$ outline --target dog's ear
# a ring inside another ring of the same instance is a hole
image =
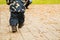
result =
[[[7,5],[10,5],[10,0],[6,0]]]
[[[6,0],[6,2],[9,6],[11,3],[14,3],[12,2],[16,0]]]

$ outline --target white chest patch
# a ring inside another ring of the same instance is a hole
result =
[[[18,8],[20,6],[17,2],[16,4],[16,8]]]

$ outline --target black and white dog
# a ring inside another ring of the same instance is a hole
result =
[[[9,22],[11,27],[12,27],[12,32],[14,32],[14,34],[17,30],[17,25],[18,23],[18,28],[21,28],[23,26],[25,19],[24,15],[25,11],[25,6],[27,2],[27,0],[6,0],[7,3],[10,7],[10,18]]]

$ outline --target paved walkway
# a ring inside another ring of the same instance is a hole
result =
[[[29,8],[30,9],[26,10],[25,17],[25,21],[24,26],[20,29],[18,29],[18,32],[14,33],[11,32],[11,27],[9,25],[9,21],[8,23],[9,19],[9,15],[10,17],[9,13],[10,15],[8,8],[9,7],[5,5],[1,5],[0,8],[0,40],[60,40],[60,4],[58,5],[33,5],[29,6]]]

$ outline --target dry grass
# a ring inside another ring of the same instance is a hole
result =
[[[8,10],[8,6],[4,5],[1,5],[0,8],[0,22],[1,20],[0,27],[0,40],[60,40],[60,5],[33,5],[29,6],[29,8],[30,9],[26,10],[25,17],[25,21],[24,26],[20,29],[17,30],[19,31],[15,33],[11,33],[11,27],[9,25],[9,21],[8,23],[10,14]]]

